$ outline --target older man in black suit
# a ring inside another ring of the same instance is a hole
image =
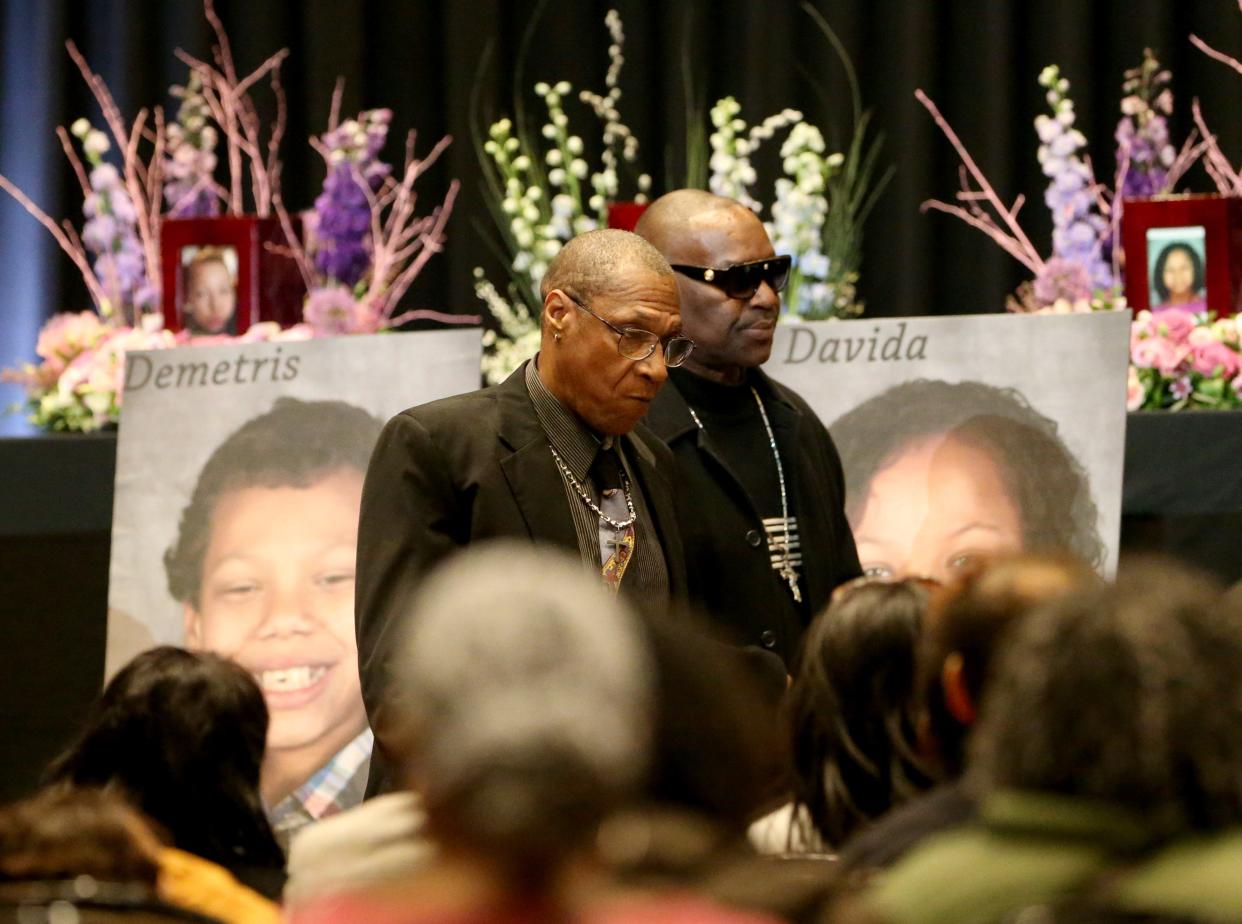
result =
[[[378,754],[384,755],[391,730],[384,716],[391,672],[389,662],[411,593],[429,569],[462,545],[491,538],[516,537],[572,549],[608,588],[637,600],[661,603],[684,592],[686,575],[674,510],[671,454],[659,440],[635,428],[667,377],[666,366],[680,365],[694,347],[681,333],[677,284],[671,267],[651,245],[629,232],[600,230],[573,238],[552,262],[542,282],[543,307],[541,352],[500,385],[406,410],[389,421],[374,450],[363,493],[358,544],[356,612],[362,691]],[[374,761],[369,793],[387,785]]]

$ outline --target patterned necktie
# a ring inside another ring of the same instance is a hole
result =
[[[628,519],[628,508],[624,496],[624,484],[621,463],[614,447],[599,449],[588,474],[600,491],[601,497],[600,507],[613,518],[620,521]],[[611,592],[616,593],[636,547],[636,536],[634,523],[619,532],[601,520],[600,524],[601,538],[602,577],[605,585]]]

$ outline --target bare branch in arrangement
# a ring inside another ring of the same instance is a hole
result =
[[[90,295],[98,310],[102,313],[109,301],[103,285],[96,274],[76,233],[72,232],[72,237],[45,212],[4,175],[0,173],[0,187],[17,201],[20,205],[46,228],[82,275]]]
[[[1191,34],[1189,38],[1191,43],[1204,53],[1215,60],[1228,66],[1236,72],[1242,75],[1242,62],[1231,56],[1215,49],[1209,45],[1195,34]]]
[[[1006,207],[964,145],[931,99],[921,89],[915,91],[915,96],[926,109],[954,148],[963,164],[960,170],[962,189],[957,198],[968,203],[968,207],[955,206],[938,200],[928,200],[921,205],[922,210],[932,209],[945,212],[960,218],[984,233],[1017,260],[1034,273],[1040,273],[1045,263],[1017,220],[1017,214],[1025,201],[1020,195],[1011,206]],[[995,218],[978,204],[984,201],[995,213]]]
[[[1192,112],[1195,123],[1203,139],[1202,144],[1204,148],[1202,159],[1205,169],[1222,195],[1242,195],[1242,175],[1233,166],[1221,150],[1214,135],[1209,130],[1203,117],[1199,102],[1196,98],[1192,104]]]

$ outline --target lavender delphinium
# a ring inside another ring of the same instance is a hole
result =
[[[392,168],[377,158],[386,140],[391,117],[391,110],[377,109],[360,113],[357,119],[347,120],[320,138],[329,167],[322,191],[315,202],[316,215],[314,264],[317,272],[328,281],[353,288],[362,278],[371,264],[367,245],[373,215],[367,192],[375,193],[390,174]]]
[[[92,266],[105,292],[107,305],[101,305],[101,312],[107,317],[119,310],[128,321],[131,311],[139,313],[156,307],[157,295],[147,278],[142,246],[136,229],[137,215],[117,168],[102,159],[110,148],[110,142],[104,133],[92,127],[86,119],[77,119],[71,127],[72,134],[78,138],[91,169],[89,175],[90,193],[85,197],[83,209],[86,220],[82,230],[82,244],[95,258]]]
[[[220,211],[220,199],[216,192],[213,176],[217,162],[215,151],[218,138],[217,131],[210,121],[210,110],[202,91],[202,82],[199,74],[192,71],[186,85],[171,87],[171,94],[181,99],[176,121],[167,127],[167,154],[164,164],[165,185],[164,192],[170,218],[196,218],[217,216]]]
[[[1038,156],[1043,172],[1051,181],[1045,195],[1045,201],[1053,216],[1053,257],[1082,266],[1092,289],[1112,289],[1116,283],[1112,269],[1104,254],[1104,243],[1108,233],[1108,222],[1099,212],[1096,181],[1089,166],[1080,153],[1087,143],[1083,134],[1074,127],[1075,115],[1072,101],[1068,98],[1069,82],[1061,76],[1056,65],[1050,65],[1041,72],[1038,83],[1047,89],[1046,96],[1054,114],[1037,116],[1035,125],[1040,141]],[[1052,272],[1061,280],[1068,278],[1063,265],[1050,261],[1044,272]],[[1051,280],[1047,280],[1049,288],[1056,284]]]
[[[1162,69],[1151,49],[1145,49],[1141,66],[1126,71],[1122,87],[1125,94],[1120,105],[1122,116],[1115,132],[1118,164],[1128,164],[1118,192],[1121,197],[1152,197],[1168,191],[1169,169],[1176,159],[1176,152],[1169,140],[1167,119],[1173,112],[1173,97],[1168,85],[1171,79],[1170,72]]]

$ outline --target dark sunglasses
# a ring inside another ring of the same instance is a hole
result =
[[[738,299],[750,299],[757,291],[765,281],[778,293],[786,284],[791,266],[791,257],[786,255],[720,268],[673,264],[672,269],[688,277],[714,286],[724,291],[728,297]]]

